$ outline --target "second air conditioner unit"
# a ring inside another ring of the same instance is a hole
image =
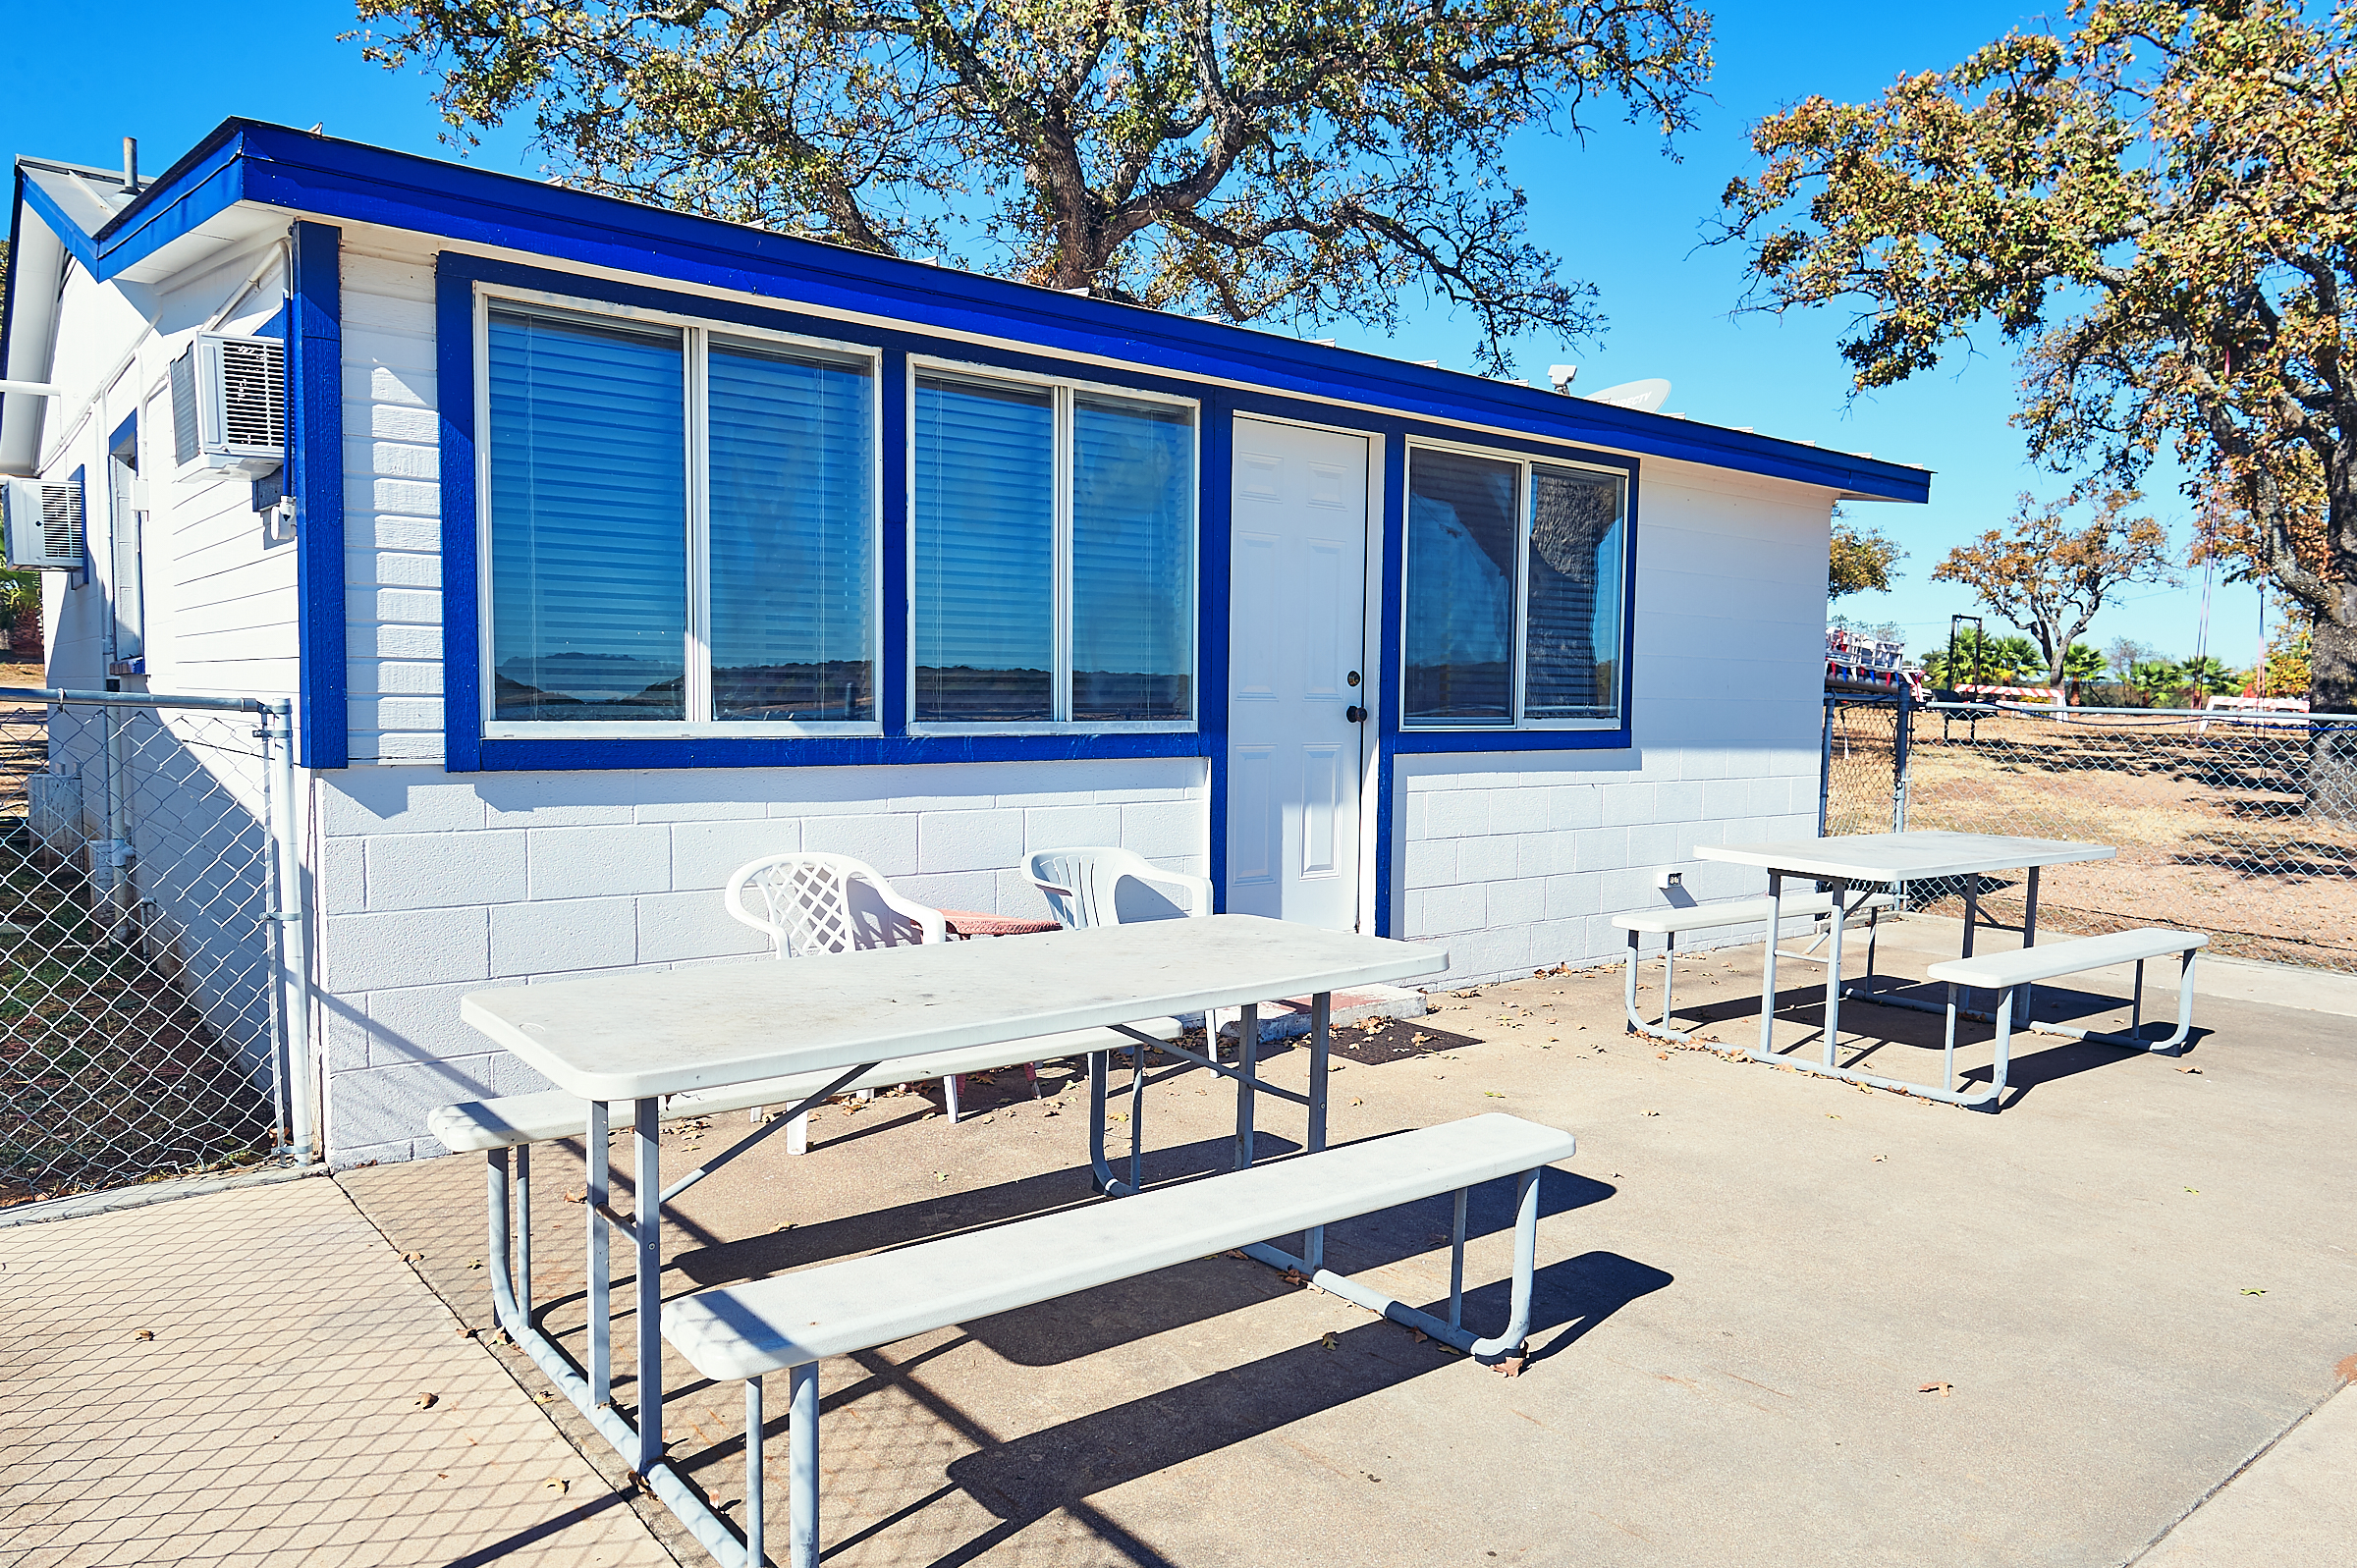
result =
[[[178,479],[200,481],[263,478],[280,467],[285,457],[285,349],[280,340],[202,334],[169,366]]]
[[[5,547],[8,566],[19,568],[78,571],[85,570],[83,487],[76,480],[7,479],[0,498],[5,514]]]

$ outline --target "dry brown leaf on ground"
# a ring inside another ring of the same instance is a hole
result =
[[[155,1337],[152,1330],[143,1328],[135,1331],[131,1336],[134,1341],[152,1341]]]
[[[1514,1379],[1519,1377],[1525,1365],[1526,1357],[1522,1355],[1514,1355],[1504,1359],[1495,1365],[1495,1370],[1507,1379]]]
[[[2178,1065],[2176,1069],[2179,1073],[2201,1074],[2203,1070],[2200,1066],[2191,1064]]]
[[[1328,1351],[1339,1349],[1339,1341],[1335,1332],[1328,1331],[1323,1334],[1320,1342],[1322,1348]]]
[[[438,1401],[438,1394],[431,1392],[422,1392],[416,1396],[414,1403],[417,1409],[431,1409]]]
[[[568,1483],[564,1479],[552,1477],[543,1483],[543,1488],[559,1495],[565,1494],[568,1488]]]
[[[1937,1393],[1944,1397],[1950,1397],[1952,1385],[1946,1381],[1933,1381],[1921,1385],[1917,1391],[1921,1393]]]

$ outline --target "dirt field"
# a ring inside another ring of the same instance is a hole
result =
[[[2357,973],[2357,821],[2311,811],[2306,792],[2310,740],[2305,730],[2252,726],[2077,718],[2068,723],[2011,715],[1967,724],[1919,713],[1911,738],[1906,826],[2102,841],[2119,848],[2115,861],[2051,869],[2043,875],[2039,907],[2042,928],[2089,934],[2155,923],[2207,931],[2220,953]],[[1889,709],[1843,708],[1836,720],[1829,833],[1890,832],[1893,711]],[[1984,881],[1983,906],[1999,919],[2018,920],[2023,899],[2019,881]],[[1962,884],[1921,886],[1919,907],[1960,914]]]

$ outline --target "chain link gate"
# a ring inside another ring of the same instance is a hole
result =
[[[1943,830],[2097,841],[2117,846],[2113,861],[2048,868],[2041,877],[2040,929],[2089,935],[2152,925],[2206,931],[2217,953],[2357,974],[2357,722],[2294,714],[1929,703],[1830,693],[1826,698],[1820,825],[1826,835]],[[1950,879],[1909,885],[1906,908],[1961,917],[1964,884]],[[1983,878],[1979,895],[1991,919],[2019,921],[2023,890],[2018,881]]]
[[[311,1128],[301,927],[294,873],[288,704],[263,700],[0,689],[0,1206],[164,1177],[309,1156]]]

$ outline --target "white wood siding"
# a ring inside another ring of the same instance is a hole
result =
[[[379,230],[349,230],[342,254],[348,716],[352,764],[439,764],[443,755],[442,620],[433,254],[419,238]]]

